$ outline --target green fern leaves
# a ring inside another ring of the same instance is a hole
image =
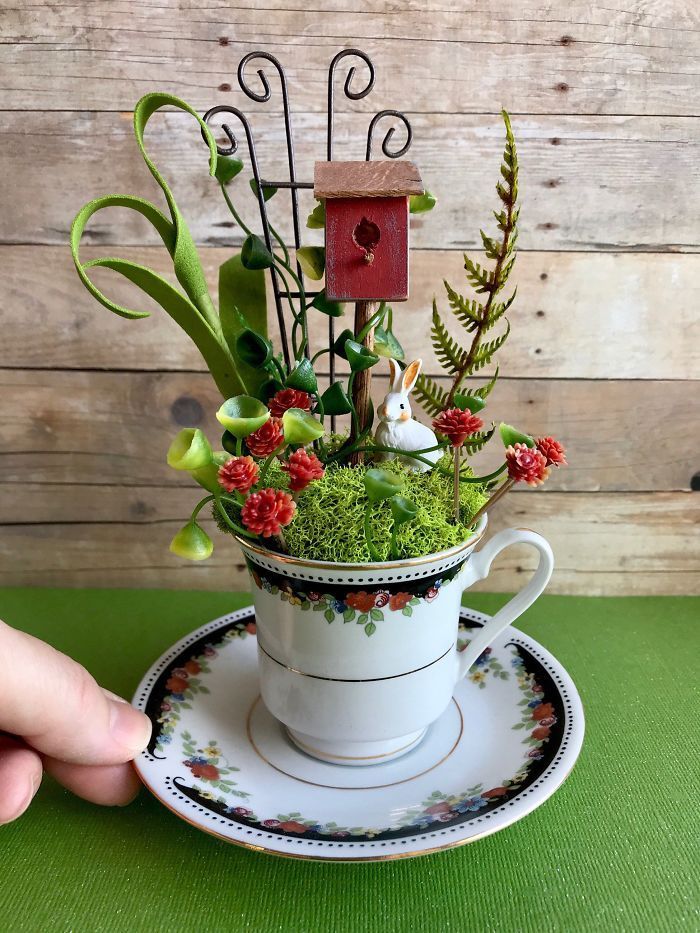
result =
[[[516,147],[508,114],[503,110],[506,138],[500,173],[502,178],[495,187],[503,208],[494,212],[498,233],[495,237],[480,231],[485,256],[491,265],[487,267],[465,254],[464,265],[467,280],[474,293],[474,297],[466,297],[458,293],[448,282],[444,281],[450,312],[472,338],[468,346],[463,346],[451,335],[438,310],[436,301],[433,302],[431,340],[437,359],[453,381],[449,390],[442,389],[436,381],[421,374],[414,390],[416,398],[429,415],[434,416],[451,405],[464,380],[492,363],[494,356],[507,340],[510,332],[510,324],[505,316],[516,297],[517,289],[504,301],[496,298],[506,285],[514,264],[519,210],[516,206],[518,195],[518,164]],[[486,384],[465,393],[485,399],[493,388],[498,377],[498,369]],[[481,448],[493,434],[492,430],[472,439],[472,453]],[[497,336],[486,341],[486,335],[503,319],[506,328]]]

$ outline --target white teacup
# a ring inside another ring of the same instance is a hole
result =
[[[375,764],[395,758],[412,749],[449,704],[455,686],[493,639],[524,612],[545,589],[553,569],[552,549],[543,537],[526,529],[504,529],[475,553],[474,548],[484,535],[487,521],[483,515],[473,539],[451,550],[411,560],[355,565],[303,560],[274,553],[239,538],[252,578],[258,636],[261,695],[269,711],[285,725],[292,740],[309,755],[343,765]],[[456,649],[461,596],[474,582],[485,578],[495,557],[511,544],[531,544],[539,553],[539,563],[529,582],[500,610],[461,653]]]

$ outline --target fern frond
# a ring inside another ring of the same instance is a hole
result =
[[[466,329],[470,333],[477,327],[480,322],[481,305],[477,301],[464,298],[452,288],[446,280],[443,280],[447,295],[449,304],[454,314]]]
[[[419,376],[413,391],[414,395],[423,409],[431,416],[435,416],[441,412],[446,406],[447,392],[443,389],[431,378],[423,374]]]
[[[492,274],[478,263],[471,260],[466,253],[464,256],[464,266],[468,280],[477,293],[481,294],[490,291],[492,286]]]
[[[479,432],[473,435],[465,442],[464,446],[468,454],[472,454],[480,451],[495,433],[496,426],[494,422],[490,430],[483,432]]]
[[[486,385],[474,390],[470,390],[467,394],[472,394],[484,400],[489,396],[497,381],[499,373],[499,367],[497,366],[493,376]]]
[[[513,302],[517,294],[517,286],[510,297],[504,302],[497,302],[492,305],[482,329],[485,332],[492,328],[501,318],[507,311]]]
[[[492,357],[508,338],[510,331],[510,325],[508,322],[506,331],[497,338],[492,341],[481,345],[472,360],[472,372],[476,372],[484,366],[491,362]]]
[[[492,260],[497,260],[500,252],[501,245],[497,241],[490,237],[482,230],[480,230],[481,239],[484,247],[484,251],[487,257]]]
[[[466,352],[460,346],[450,335],[440,317],[435,300],[434,299],[431,333],[432,343],[436,356],[448,373],[452,375],[460,371],[465,363]]]

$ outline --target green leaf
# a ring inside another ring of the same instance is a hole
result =
[[[323,425],[308,412],[294,407],[285,411],[282,417],[284,438],[287,443],[304,446],[323,436],[324,432]]]
[[[347,608],[343,613],[343,617],[344,623],[350,623],[354,618],[355,614],[355,610],[351,608]]]
[[[354,339],[354,332],[349,329],[344,329],[341,334],[337,337],[333,346],[333,352],[338,356],[347,361],[347,357],[345,347],[347,342]]]
[[[261,238],[254,234],[249,234],[243,244],[241,252],[241,260],[245,268],[249,270],[262,270],[272,267],[274,263],[274,258]]]
[[[352,412],[352,405],[343,386],[340,382],[335,382],[325,391],[321,397],[321,401],[324,413],[328,415],[343,415]]]
[[[215,176],[222,185],[226,185],[236,177],[243,170],[243,162],[235,156],[223,156],[219,155],[217,161]]]
[[[374,608],[370,610],[370,617],[375,621],[379,621],[383,620],[383,613],[378,609]]]
[[[236,438],[244,438],[258,429],[269,419],[270,413],[266,406],[258,399],[244,395],[239,395],[225,401],[216,413],[217,420]]]
[[[409,198],[409,212],[412,214],[419,214],[431,211],[436,205],[436,199],[429,191],[425,191],[422,195],[411,195]]]
[[[393,519],[395,525],[399,526],[415,518],[418,512],[418,508],[416,504],[410,500],[400,495],[394,495],[390,500],[390,506]]]
[[[357,623],[357,624],[362,625],[363,625],[367,622],[368,618],[368,614],[366,613],[362,613],[358,616]]]
[[[268,201],[277,193],[278,189],[277,187],[270,185],[263,185],[262,190],[264,203]],[[253,177],[249,181],[250,186],[253,193],[257,199],[258,193],[258,185]]]
[[[325,201],[319,201],[307,217],[306,226],[310,229],[323,229],[325,226]]]
[[[419,376],[413,391],[413,394],[419,403],[430,416],[435,416],[441,412],[446,406],[447,392],[431,378],[421,373]]]
[[[365,635],[369,636],[373,635],[376,630],[376,626],[374,622],[370,621],[365,625],[364,629]]]
[[[250,329],[245,329],[238,336],[236,340],[236,354],[241,361],[252,368],[263,368],[273,358],[273,345],[263,336]]]
[[[325,268],[325,248],[316,246],[304,246],[296,250],[296,258],[304,273],[309,279],[315,280],[320,280],[323,276]]]
[[[330,609],[326,609],[324,613],[324,617],[329,624],[333,622],[334,620],[334,614],[333,610],[329,608]]]
[[[387,331],[380,326],[376,326],[374,333],[374,352],[381,357],[390,358],[397,360],[405,360],[405,355],[403,348],[395,336],[392,331]]]
[[[196,470],[212,462],[212,451],[209,443],[205,435],[199,428],[193,429],[188,428],[180,431],[170,445],[167,455],[167,462],[169,466],[177,470]]]
[[[366,471],[363,477],[363,483],[370,502],[378,502],[390,498],[400,492],[403,488],[404,482],[403,477],[390,471],[380,468],[374,467]]]
[[[264,338],[268,337],[266,287],[266,278],[264,270],[248,270],[243,265],[240,254],[236,254],[220,266],[218,284],[220,320],[224,338],[236,364],[238,373],[245,383],[246,394],[255,395],[262,398],[261,387],[269,377],[268,373],[257,368],[251,368],[237,356],[237,339],[243,330],[249,329]],[[239,394],[230,391],[228,395]]]
[[[318,388],[317,380],[311,363],[307,358],[302,358],[296,365],[287,378],[285,383],[288,388],[292,388],[310,393],[316,393]]]
[[[445,369],[451,374],[461,371],[465,363],[466,353],[449,334],[439,315],[435,301],[434,300],[431,332],[432,342],[436,355]]]
[[[349,362],[352,372],[356,373],[370,368],[378,362],[379,357],[361,344],[352,339],[348,339],[345,343],[345,357]]]
[[[196,521],[189,521],[173,538],[170,545],[170,551],[180,557],[195,561],[206,560],[213,552],[213,543],[207,534]]]
[[[408,606],[407,606],[402,609],[402,613],[403,615],[408,617],[412,616],[412,609]]]
[[[311,307],[330,317],[339,317],[344,315],[344,307],[342,303],[331,301],[326,298],[325,289],[316,295],[311,303]]]
[[[503,443],[506,448],[517,443],[525,444],[529,448],[534,448],[535,442],[531,436],[523,433],[511,426],[502,422],[499,426],[499,432]]]
[[[461,410],[469,410],[473,415],[484,409],[486,403],[481,397],[474,395],[469,396],[462,393],[455,393],[453,400],[455,406]]]

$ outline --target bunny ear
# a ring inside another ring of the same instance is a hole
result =
[[[422,366],[422,359],[416,359],[407,366],[402,375],[402,384],[403,390],[407,393],[411,392],[416,382]]]
[[[388,359],[390,370],[390,375],[391,387],[393,391],[397,391],[401,388],[402,371],[399,365],[395,359],[391,358]]]

